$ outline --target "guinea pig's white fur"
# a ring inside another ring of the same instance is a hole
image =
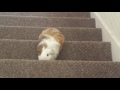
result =
[[[53,28],[49,28],[45,30],[40,34],[39,39],[40,39],[40,43],[38,45],[38,50],[40,53],[38,56],[38,60],[55,60],[59,54],[59,53],[62,48],[64,41],[64,37],[58,29]],[[55,32],[56,33],[57,31],[57,34],[52,34]],[[49,33],[49,31],[50,29],[51,31]],[[46,33],[47,30],[48,32]],[[42,48],[39,48],[40,47]]]
[[[38,55],[38,59],[41,60],[55,60],[57,57],[59,53],[59,49],[60,45],[59,43],[55,41],[55,39],[51,37],[52,38],[46,39],[45,39],[40,43],[39,44],[39,45],[43,43],[46,43],[48,45],[45,49],[45,46],[43,46],[41,55]]]

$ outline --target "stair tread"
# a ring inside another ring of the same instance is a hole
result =
[[[60,17],[27,17],[17,16],[19,17],[15,16],[0,16],[0,25],[13,26],[32,26],[47,27],[88,27],[95,28],[95,19],[93,18],[76,18]]]
[[[0,39],[16,39],[20,40],[18,39],[23,40],[38,40],[39,35],[42,31],[42,30],[46,29],[45,27],[41,27],[37,28],[33,27],[35,28],[31,27],[32,28],[28,27],[7,27],[1,26],[0,29]],[[62,28],[58,27],[58,28],[64,35],[67,42],[68,40],[71,41],[102,41],[102,30],[98,28]]]
[[[76,60],[74,59],[79,60],[97,60],[97,59],[101,60],[105,60],[107,61],[112,60],[111,51],[111,44],[108,42],[103,42],[87,41],[66,41],[64,46],[58,57],[59,61],[60,60],[71,59]],[[38,44],[38,40],[7,40],[1,39],[0,42],[0,59],[37,59],[35,60],[39,59],[37,57],[37,53],[36,48]]]
[[[58,60],[44,61],[39,61],[31,60],[33,61],[28,60],[24,60],[8,59],[0,59],[0,77],[3,78],[10,78],[8,77],[17,78],[115,78],[115,77],[119,78],[120,76],[120,62],[102,61],[74,61],[76,60],[70,61],[65,60],[63,61]]]

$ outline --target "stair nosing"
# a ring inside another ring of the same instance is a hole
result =
[[[65,17],[60,16],[62,17],[54,17],[42,16],[28,16],[16,15],[0,15],[0,16],[5,17],[23,17],[30,18],[28,17],[32,18],[30,17],[35,18],[73,18],[86,19],[93,19],[95,18],[87,17],[71,17],[65,16],[67,17],[63,16]]]
[[[22,41],[25,42],[39,42],[39,40],[24,40],[12,39],[0,39],[0,41],[13,41],[17,42],[15,41],[19,42],[17,41],[22,42]],[[89,43],[93,43],[91,42],[96,43],[111,43],[109,42],[97,41],[65,41],[65,43],[75,43],[73,42],[78,43],[76,42],[80,43],[84,43],[82,42]]]
[[[25,61],[30,62],[42,62],[40,61],[44,62],[42,61],[47,62],[54,62],[52,61],[59,62],[75,62],[88,63],[86,62],[95,63],[110,63],[108,62],[115,63],[120,63],[120,62],[106,61],[99,61],[101,60],[95,61],[91,61],[87,60],[89,61],[83,60],[39,60],[29,59],[0,59],[0,60],[4,60],[9,61],[7,60],[11,61],[10,60],[18,62],[16,61],[20,60],[19,61],[27,62]]]
[[[3,28],[1,27],[6,28],[51,28],[49,27],[44,27],[32,26],[10,26],[0,25],[0,28]],[[77,29],[100,29],[102,28],[90,27],[54,27],[57,28],[64,28]]]

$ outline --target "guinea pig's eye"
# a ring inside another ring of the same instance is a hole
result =
[[[49,56],[49,54],[46,55]]]

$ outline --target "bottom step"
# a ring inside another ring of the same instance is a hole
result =
[[[102,61],[103,62],[97,61],[67,61],[69,60],[65,61],[54,60],[52,61],[41,61],[31,60],[33,61],[27,60],[10,60],[4,59],[6,60],[1,59],[0,62],[0,78],[119,78],[120,76],[120,63],[118,62],[114,62],[106,61],[108,62]]]

